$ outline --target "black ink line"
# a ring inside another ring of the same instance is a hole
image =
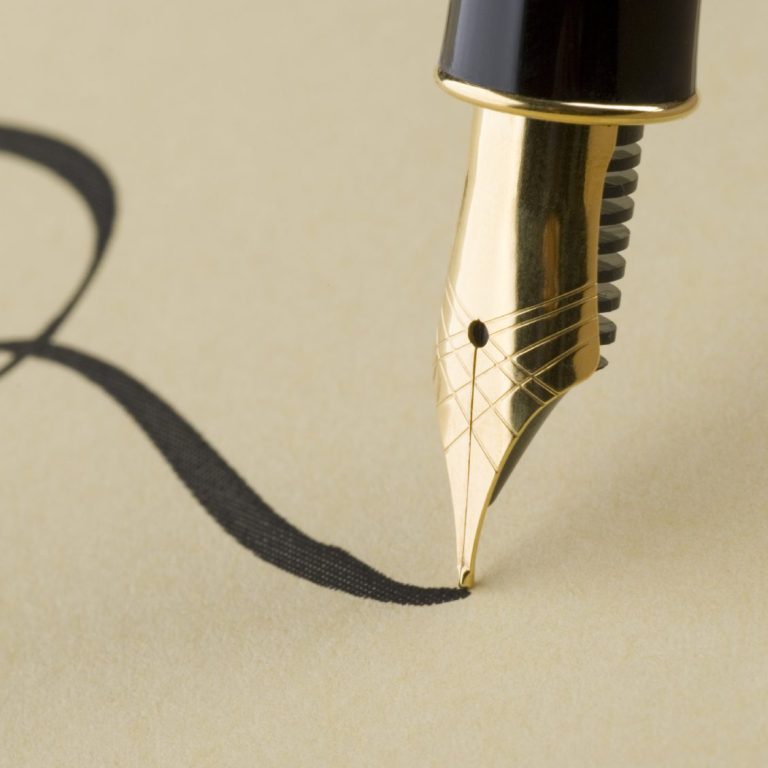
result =
[[[77,372],[104,390],[132,416],[196,499],[225,530],[259,557],[282,569],[322,586],[343,590],[353,595],[402,604],[421,605],[450,601],[465,595],[465,591],[449,588],[423,588],[395,582],[338,547],[326,545],[313,540],[275,513],[226,462],[196,430],[171,407],[141,383],[113,365],[76,350],[50,343],[35,347],[24,343],[0,342],[0,348],[18,355],[31,355],[58,363]]]
[[[80,374],[107,393],[126,410],[157,448],[179,478],[208,513],[234,538],[260,558],[286,571],[316,584],[360,597],[404,605],[430,605],[453,601],[468,596],[468,591],[455,588],[425,588],[401,583],[391,579],[340,548],[315,541],[278,515],[183,417],[143,384],[115,366],[80,351],[54,344],[52,337],[83,296],[103,259],[112,229],[116,209],[114,191],[107,175],[96,162],[79,150],[63,142],[35,133],[0,126],[0,149],[38,163],[62,177],[83,197],[93,216],[97,235],[90,263],[71,297],[36,337],[29,340],[0,342],[0,350],[9,351],[13,357],[0,371],[0,377],[29,356],[58,363]]]

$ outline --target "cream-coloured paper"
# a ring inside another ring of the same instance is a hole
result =
[[[768,117],[764,7],[706,2],[701,26],[700,109],[691,119],[646,130],[617,342],[606,350],[610,367],[564,399],[533,444],[488,518],[479,556],[480,584],[468,600],[435,607],[401,607],[362,600],[300,580],[259,560],[220,531],[122,409],[81,377],[49,363],[29,359],[0,381],[0,766],[22,766],[764,766],[768,760],[768,403],[768,259],[765,254],[768,163],[762,137]],[[454,579],[452,513],[435,419],[431,377],[434,331],[466,164],[470,109],[440,93],[431,80],[446,12],[444,2],[194,2],[5,0],[2,20],[0,121],[60,135],[94,153],[109,171],[120,196],[117,230],[99,276],[57,339],[115,363],[171,402],[281,515],[318,540],[340,546],[389,575],[419,585],[447,586]],[[93,231],[83,205],[63,184],[27,162],[0,155],[0,338],[29,337],[72,289],[87,259]]]

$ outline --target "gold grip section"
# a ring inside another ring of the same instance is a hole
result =
[[[435,372],[440,430],[447,463],[456,527],[459,583],[472,586],[478,540],[485,513],[506,461],[523,433],[537,414],[597,369],[600,354],[597,301],[597,258],[602,192],[606,171],[616,140],[617,126],[590,126],[542,121],[481,108],[476,110],[468,177],[439,325]]]

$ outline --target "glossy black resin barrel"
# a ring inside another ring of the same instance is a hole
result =
[[[438,73],[441,79],[457,81],[500,94],[511,95],[521,99],[613,105],[653,105],[682,103],[694,96],[699,0],[451,0]]]

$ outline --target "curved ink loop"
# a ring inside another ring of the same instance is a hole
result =
[[[86,291],[94,277],[103,258],[112,232],[116,208],[116,196],[110,179],[98,163],[76,147],[48,136],[6,126],[0,126],[0,150],[34,162],[50,170],[72,186],[84,200],[92,216],[96,230],[96,239],[88,266],[74,292],[59,311],[47,322],[34,340],[34,346],[44,345],[50,339],[74,309]],[[8,364],[0,367],[0,376],[16,366],[28,352],[17,352]]]
[[[52,337],[83,296],[103,259],[112,229],[115,213],[115,195],[108,177],[97,163],[79,150],[64,143],[39,134],[0,127],[0,149],[38,163],[67,180],[83,198],[91,211],[97,231],[95,247],[88,267],[72,296],[37,336],[32,339],[0,342],[0,348],[13,354],[12,361],[0,370],[0,376],[29,356],[57,363],[78,373],[99,387],[123,407],[157,448],[179,478],[208,513],[241,544],[262,559],[290,573],[319,585],[360,597],[405,605],[428,605],[449,602],[469,596],[467,591],[455,588],[425,588],[396,582],[338,547],[317,542],[279,516],[187,421],[169,405],[140,382],[115,366],[80,351],[51,343]]]

